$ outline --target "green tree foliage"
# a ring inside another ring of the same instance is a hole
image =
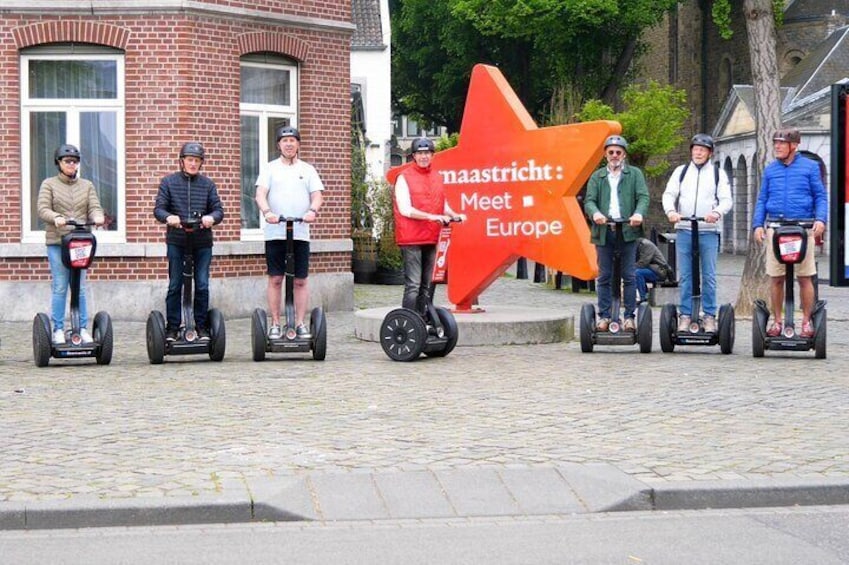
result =
[[[686,92],[669,86],[650,81],[644,84],[636,84],[626,87],[622,96],[624,108],[621,112],[616,112],[608,105],[596,99],[586,102],[577,117],[580,121],[607,120],[619,121],[622,125],[623,133],[629,144],[628,153],[629,162],[645,170],[646,174],[651,177],[659,176],[669,168],[669,163],[664,157],[685,139],[681,132],[690,112],[686,102]]]
[[[634,54],[638,51],[640,31],[656,23],[677,4],[677,0],[392,0],[390,6],[393,40],[393,99],[398,108],[428,124],[443,123],[453,132],[459,129],[469,77],[475,63],[498,65],[532,115],[540,122],[554,93],[565,85],[577,85],[582,98],[602,98],[609,103],[615,98],[616,89],[626,79]]]
[[[729,39],[733,36],[732,25],[732,9],[731,0],[714,0],[711,8],[713,21],[717,25],[720,35],[723,39]],[[783,20],[783,15],[785,0],[772,0],[772,4],[774,19],[777,26],[780,26]]]

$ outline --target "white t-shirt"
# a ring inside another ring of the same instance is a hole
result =
[[[299,159],[292,165],[284,164],[282,160],[278,158],[263,167],[256,181],[255,186],[263,186],[269,189],[267,198],[270,209],[274,214],[290,217],[302,217],[309,211],[311,199],[311,193],[324,190],[323,184],[317,172],[313,166]],[[286,239],[285,223],[269,224],[263,221],[265,240]],[[294,236],[296,240],[310,241],[309,225],[302,222],[295,222],[294,227]]]

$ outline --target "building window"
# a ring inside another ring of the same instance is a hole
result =
[[[242,57],[241,64],[240,99],[241,135],[241,226],[243,239],[257,240],[262,238],[260,213],[255,201],[255,182],[259,174],[261,166],[278,156],[275,137],[277,128],[284,125],[297,126],[297,64],[283,57],[270,54],[256,54]]]
[[[124,155],[124,56],[119,50],[91,45],[67,44],[53,44],[24,50],[21,54],[21,82],[22,119],[21,134],[23,189],[23,225],[22,242],[43,242],[43,224],[38,217],[36,208],[39,188],[44,179],[58,174],[54,161],[54,151],[60,145],[69,143],[79,147],[82,157],[79,175],[93,182],[106,216],[106,230],[99,238],[107,242],[123,242],[125,237],[124,161],[118,157]]]

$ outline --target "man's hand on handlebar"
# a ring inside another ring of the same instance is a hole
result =
[[[166,224],[171,227],[176,227],[174,228],[180,227],[181,223],[180,217],[177,215],[172,214],[166,217]]]
[[[214,219],[212,216],[208,215],[204,215],[201,219],[201,223],[204,228],[210,228],[212,227],[214,223]]]

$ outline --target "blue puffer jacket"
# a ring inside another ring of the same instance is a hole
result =
[[[752,229],[764,226],[767,219],[783,218],[788,219],[814,219],[826,223],[828,218],[827,194],[821,179],[819,166],[813,161],[798,154],[788,166],[776,159],[764,169],[763,181],[753,215]]]
[[[199,174],[193,177],[182,172],[177,172],[162,178],[155,202],[154,215],[157,220],[165,224],[168,215],[178,215],[183,221],[189,218],[195,213],[212,216],[215,224],[220,223],[224,217],[222,205],[215,183],[205,175]],[[183,229],[168,226],[166,234],[166,243],[183,247],[187,246],[187,235]],[[193,247],[199,248],[213,247],[213,237],[211,229],[202,229],[194,232]]]

